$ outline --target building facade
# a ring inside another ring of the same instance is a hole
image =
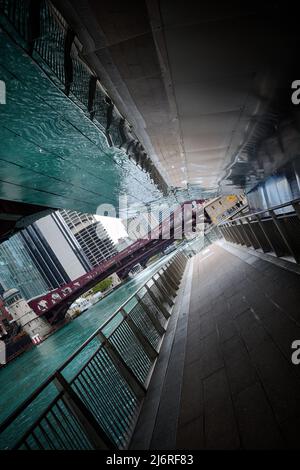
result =
[[[13,288],[3,293],[3,298],[5,305],[13,319],[31,339],[34,344],[38,344],[46,337],[51,333],[51,328],[47,321],[39,316],[31,309],[26,301],[22,296],[19,290],[15,288]]]
[[[57,211],[38,220],[0,245],[0,281],[5,289],[17,288],[22,296],[27,300],[57,288],[74,280],[87,273],[93,268],[117,253],[115,246],[101,223],[97,221],[93,215],[80,213],[73,211]]]
[[[27,248],[21,233],[18,233],[0,245],[0,281],[4,288],[7,289],[18,287],[23,297],[29,299],[48,291],[49,287],[48,286],[31,256]]]
[[[27,247],[29,253],[48,286],[50,290],[54,289],[73,280],[74,280],[91,270],[91,265],[84,254],[82,249],[64,221],[64,220],[59,212],[55,212],[37,221],[29,227],[22,231],[22,236]]]
[[[94,267],[100,264],[104,261],[118,253],[113,242],[103,226],[93,215],[84,213],[79,213],[75,211],[63,210],[59,212],[76,239],[82,250],[92,267]]]

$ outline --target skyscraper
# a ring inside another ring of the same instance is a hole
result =
[[[117,253],[116,247],[103,226],[93,215],[69,210],[62,210],[60,213],[83,251],[83,252],[93,267],[97,266]]]
[[[56,288],[77,278],[90,271],[92,267],[85,255],[82,249],[64,221],[59,211],[40,219],[30,226],[23,230],[21,234],[32,259],[46,282],[50,290]]]
[[[49,290],[48,286],[29,253],[20,232],[0,245],[0,281],[4,288],[6,289],[18,287],[24,298],[28,299],[41,294]]]
[[[90,271],[94,267],[117,253],[115,246],[101,223],[97,221],[93,215],[64,210],[65,211],[57,211],[38,220],[0,245],[0,281],[5,289],[14,288],[19,289],[23,297],[27,299],[40,295],[70,282]]]

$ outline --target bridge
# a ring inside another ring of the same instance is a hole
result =
[[[203,212],[202,206],[204,201],[190,201],[180,206],[168,217],[150,231],[144,239],[138,240],[122,251],[110,258],[80,277],[50,292],[33,299],[28,302],[30,306],[39,316],[43,316],[52,324],[62,321],[70,305],[82,294],[113,273],[117,273],[121,278],[126,276],[133,266],[138,263],[144,264],[153,256],[162,251],[176,239],[180,239],[186,235],[189,226],[191,230],[196,230],[196,223],[199,223],[200,217]],[[184,212],[187,205],[191,208],[189,217],[184,218]]]
[[[144,263],[153,256],[168,246],[174,240],[170,240],[138,241],[118,254],[105,261],[100,265],[77,279],[50,292],[33,299],[28,302],[30,306],[39,316],[43,316],[52,324],[62,321],[70,305],[82,294],[110,275],[116,273],[125,276],[136,263]]]

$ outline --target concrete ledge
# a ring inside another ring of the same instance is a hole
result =
[[[155,367],[149,385],[129,448],[133,450],[142,450],[152,448],[174,448],[176,443],[177,420],[179,412],[181,386],[177,387],[171,395],[168,385],[173,378],[177,380],[182,380],[183,371],[187,321],[191,292],[191,282],[193,271],[193,258],[188,261],[181,283],[176,301],[169,322]],[[169,426],[165,418],[167,412],[169,422]],[[163,432],[164,439],[160,440],[161,432]],[[176,356],[176,363],[171,359]],[[176,348],[176,354],[171,354]],[[177,341],[180,336],[181,341]]]

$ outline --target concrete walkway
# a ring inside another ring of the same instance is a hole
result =
[[[170,351],[163,375],[159,363],[152,379],[153,383],[160,382],[160,386],[149,389],[144,406],[151,417],[146,423],[142,412],[132,442],[132,448],[171,449],[246,449],[300,447],[298,434],[300,425],[300,367],[291,363],[291,343],[296,339],[300,339],[300,276],[240,250],[225,249],[215,244],[190,260],[188,267],[191,275],[184,277],[185,298],[190,293],[185,309],[182,297],[177,322],[172,341],[168,338]]]

